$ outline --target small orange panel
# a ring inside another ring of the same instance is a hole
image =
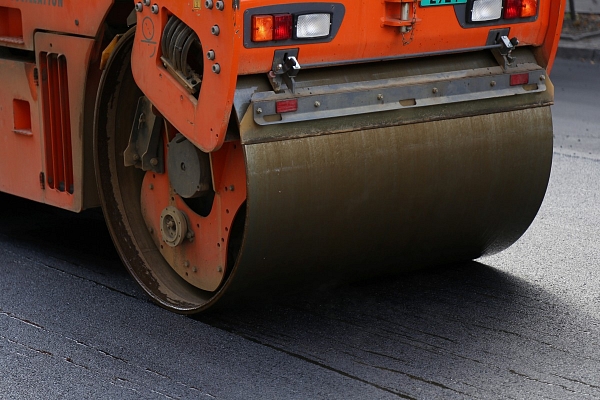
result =
[[[269,41],[273,40],[273,15],[256,15],[252,17],[252,41],[256,42]]]

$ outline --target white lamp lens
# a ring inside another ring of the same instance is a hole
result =
[[[487,21],[491,20],[500,19],[502,10],[502,0],[477,0],[473,1],[472,16],[471,20],[474,22],[481,21]]]
[[[314,38],[328,36],[330,32],[331,17],[330,14],[306,14],[298,16],[297,20],[296,37],[299,38]]]

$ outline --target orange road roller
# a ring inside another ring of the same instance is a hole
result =
[[[0,0],[0,191],[74,211],[101,206],[116,247],[129,272],[154,301],[175,313],[197,313],[241,295],[311,284],[383,275],[426,266],[461,262],[503,250],[516,241],[532,222],[544,197],[551,169],[553,85],[548,77],[557,48],[564,10],[564,0],[347,0],[321,1],[275,0],[93,0]]]

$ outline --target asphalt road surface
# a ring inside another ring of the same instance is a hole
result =
[[[194,319],[169,313],[151,303],[127,274],[113,248],[100,213],[92,211],[77,215],[0,194],[0,399],[46,398],[55,399],[109,398],[278,399],[398,399],[472,398],[487,399],[600,399],[600,267],[600,65],[558,60],[552,76],[556,86],[555,127],[555,150],[552,175],[546,199],[532,227],[513,247],[495,256],[462,265],[408,274],[396,279],[377,280],[256,302]]]

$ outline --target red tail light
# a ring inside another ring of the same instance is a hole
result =
[[[527,73],[523,73],[521,74],[514,74],[510,76],[510,86],[514,86],[528,84],[529,82],[529,74]]]
[[[535,16],[537,13],[537,4],[538,0],[506,0],[504,11],[504,19],[526,18]]]
[[[298,106],[298,102],[297,99],[291,99],[289,100],[285,100],[277,101],[276,104],[276,111],[277,113],[281,113],[297,111]]]
[[[292,37],[292,14],[280,14],[274,15],[273,26],[273,40],[286,40]]]
[[[522,4],[521,0],[506,0],[506,2],[504,10],[504,19],[511,19],[518,18],[520,15],[520,9],[522,8]]]

